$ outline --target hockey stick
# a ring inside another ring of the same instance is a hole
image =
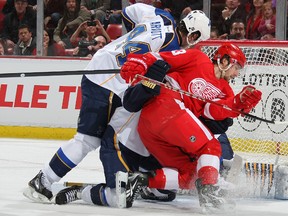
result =
[[[24,77],[28,77],[47,76],[58,76],[75,75],[94,74],[113,74],[118,73],[121,71],[118,69],[107,69],[103,70],[86,70],[68,71],[52,71],[34,72],[29,72],[11,73],[0,73],[0,78],[7,78]]]
[[[35,72],[31,72],[9,73],[4,73],[0,74],[0,78],[27,77],[48,76],[59,76],[74,75],[95,74],[113,74],[118,73],[121,71],[118,69],[107,69],[105,70],[88,70],[66,71],[57,71]],[[274,124],[288,124],[288,122],[276,122],[272,120],[269,120],[258,117],[245,112],[234,109],[225,105],[220,104],[216,102],[206,99],[200,97],[192,94],[189,92],[179,89],[174,88],[163,83],[146,77],[139,74],[135,76],[138,77],[142,79],[147,80],[156,84],[162,86],[171,90],[185,95],[196,99],[216,105],[221,107],[227,110],[235,112],[264,122]]]
[[[90,183],[76,182],[65,181],[63,184],[64,187],[77,186],[85,187],[91,185],[91,186],[95,186],[98,184],[96,183]]]
[[[166,84],[150,78],[144,76],[139,74],[137,74],[136,77],[140,78],[140,79],[149,81],[155,84],[181,94],[197,99],[206,103],[210,103],[221,107],[227,110],[235,112],[239,114],[247,116],[251,118],[259,120],[267,123],[276,124],[288,124],[288,122],[276,122],[272,120],[268,120],[242,111],[234,108],[229,107],[226,105],[220,104],[214,101],[197,96],[189,92],[185,91],[184,90],[175,88]]]

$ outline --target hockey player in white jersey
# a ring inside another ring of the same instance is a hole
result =
[[[79,164],[86,155],[91,151],[96,149],[100,146],[100,142],[108,123],[116,108],[121,106],[121,96],[128,86],[122,78],[117,74],[109,75],[84,75],[81,82],[82,96],[82,106],[80,112],[78,121],[77,132],[72,140],[61,146],[52,158],[28,184],[28,188],[25,190],[24,195],[32,200],[40,202],[50,202],[53,196],[51,189],[51,185],[55,182],[57,182],[72,169]],[[86,68],[87,70],[114,69],[120,68],[125,61],[128,53],[145,53],[151,51],[162,51],[179,49],[180,45],[187,46],[198,37],[199,39],[199,34],[195,36],[188,26],[184,29],[179,28],[177,32],[173,17],[168,13],[162,10],[143,4],[134,4],[124,9],[123,14],[125,22],[133,28],[133,30],[107,45],[96,53]],[[188,32],[190,33],[187,37]]]
[[[115,112],[105,132],[101,142],[100,154],[100,158],[103,164],[106,182],[95,186],[88,186],[84,188],[78,186],[67,188],[59,192],[56,196],[56,204],[65,204],[80,199],[93,204],[104,206],[117,206],[116,200],[115,181],[115,173],[118,171],[137,171],[140,167],[149,170],[155,170],[162,167],[149,153],[144,146],[139,138],[137,133],[138,113],[131,114],[121,107],[118,107]],[[203,12],[198,11],[194,11],[182,21],[179,27],[184,29],[189,33],[195,33],[193,40],[189,41],[190,45],[198,41],[208,39],[210,31],[210,22]],[[172,201],[175,197],[175,193],[167,190],[158,190],[153,187],[152,192],[145,193],[142,197],[163,201]],[[127,191],[136,191],[144,184],[147,179],[140,173],[136,173],[134,177],[133,173],[129,178],[132,182],[128,185]],[[151,74],[165,74],[170,66],[159,63],[150,65],[148,62],[147,67]],[[174,189],[178,189],[178,184],[177,171],[165,168],[165,172],[170,179],[171,173],[173,177],[169,184]],[[134,192],[127,194],[125,207],[131,207],[135,196]],[[129,185],[136,185],[134,188],[130,189]],[[130,55],[129,60],[132,61],[133,56]],[[186,30],[186,25],[191,28]]]

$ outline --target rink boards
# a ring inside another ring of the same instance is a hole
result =
[[[75,132],[78,114],[81,104],[81,91],[80,87],[81,75],[75,75],[71,76],[28,77],[18,78],[1,78],[0,99],[0,137],[13,137],[34,138],[57,139],[70,139]],[[285,67],[258,66],[248,65],[246,71],[246,75],[231,84],[235,92],[239,92],[244,85],[253,85],[262,90],[263,96],[260,104],[250,113],[262,118],[271,119],[273,105],[280,114],[274,115],[276,121],[284,120],[287,121],[288,111],[288,79],[287,72]],[[288,139],[287,136],[287,124],[279,125],[274,125],[244,117],[240,117],[234,120],[234,125],[228,130],[229,138],[237,141],[242,144],[236,148],[237,150],[248,149],[252,145],[263,145],[263,142],[267,143],[271,142],[275,143],[275,149],[268,151],[276,151],[280,142],[281,146],[280,151],[286,152]],[[56,71],[83,70],[90,61],[86,59],[81,59],[61,58],[57,59],[37,58],[6,58],[0,57],[1,66],[0,73],[15,72]],[[274,104],[275,98],[282,103],[279,106]],[[261,142],[257,142],[260,138]]]

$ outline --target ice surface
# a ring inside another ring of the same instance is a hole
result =
[[[8,139],[2,138],[0,141],[0,167],[1,171],[0,184],[0,216],[65,216],[77,215],[94,216],[100,215],[107,216],[169,216],[182,215],[197,216],[202,215],[199,205],[197,197],[189,196],[178,196],[176,200],[170,203],[145,202],[141,200],[136,200],[133,207],[129,209],[119,209],[106,207],[92,206],[80,201],[75,202],[64,206],[59,206],[52,204],[42,204],[34,203],[23,196],[22,193],[28,182],[35,176],[45,163],[49,161],[60,145],[67,141],[37,140],[15,139]],[[241,199],[236,199],[237,205],[235,212],[222,215],[245,216],[288,216],[288,200],[284,201],[269,199],[253,199],[243,198]],[[104,181],[103,171],[99,157],[98,151],[92,152],[83,160],[79,166],[72,171],[53,187],[53,191],[59,189],[64,181],[69,181],[93,183],[98,183]]]

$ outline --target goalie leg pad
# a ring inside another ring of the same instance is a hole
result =
[[[243,159],[240,155],[236,154],[235,154],[231,165],[227,175],[226,178],[226,180],[229,182],[233,182],[231,183],[237,184],[239,180],[239,176],[241,172],[243,163]]]
[[[288,200],[288,166],[282,165],[278,165],[275,171],[275,199]]]

